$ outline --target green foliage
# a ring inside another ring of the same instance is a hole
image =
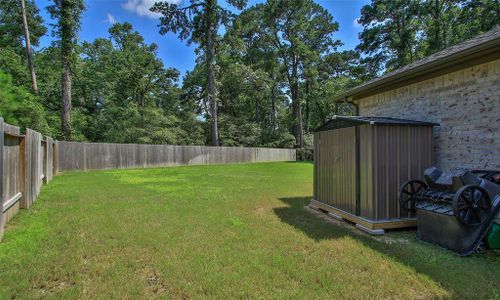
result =
[[[363,72],[356,64],[359,58],[354,51],[336,52],[336,47],[340,45],[340,41],[334,39],[333,34],[339,26],[327,11],[313,1],[268,1],[245,10],[236,18],[221,42],[219,53],[217,58],[218,68],[217,76],[221,102],[220,114],[229,115],[239,124],[244,120],[248,124],[257,124],[260,128],[260,143],[266,145],[289,145],[287,141],[290,136],[284,132],[294,132],[296,142],[303,139],[296,130],[303,118],[303,127],[306,133],[326,119],[331,113],[330,106],[320,104],[328,101],[334,95],[332,90],[325,91],[325,85],[329,82],[354,82]],[[323,114],[324,118],[316,118],[318,109]],[[341,84],[344,88],[353,84]],[[221,135],[225,127],[221,125]]]
[[[17,50],[11,46],[8,46],[0,48],[0,69],[7,73],[11,75],[13,83],[17,86],[29,86],[29,77],[28,70],[25,63],[25,59],[23,55],[19,54]]]
[[[423,30],[426,40],[422,41],[422,47],[426,50],[424,55],[428,55],[487,31],[500,24],[500,0],[426,0],[421,8],[421,17]]]
[[[75,75],[77,84],[75,87],[79,111],[85,121],[77,130],[83,134],[82,138],[86,140],[128,143],[179,144],[200,143],[201,127],[196,121],[195,108],[181,99],[179,90],[176,86],[179,74],[176,69],[166,69],[156,54],[158,47],[154,44],[146,44],[142,36],[128,23],[116,23],[109,29],[110,39],[97,39],[92,43],[83,43],[81,61]]]
[[[500,0],[372,0],[372,4],[363,6],[359,22],[365,27],[360,36],[361,42],[356,48],[365,54],[364,65],[372,76],[401,67],[414,61],[489,30],[500,24]]]
[[[297,160],[304,161],[313,161],[314,157],[313,158],[314,152],[314,145],[313,134],[305,134],[304,139],[304,147],[302,148],[297,149]]]
[[[218,97],[217,88],[215,80],[216,64],[215,58],[217,49],[215,43],[218,35],[218,31],[220,24],[229,27],[234,15],[231,11],[219,5],[217,0],[190,0],[188,4],[182,1],[182,5],[169,3],[168,1],[158,2],[151,8],[151,11],[160,13],[164,16],[160,20],[160,34],[165,34],[169,32],[175,33],[183,40],[187,39],[188,44],[195,43],[200,45],[196,52],[200,56],[198,61],[203,62],[206,69],[205,99],[209,106],[209,113],[206,114],[206,119],[210,121],[210,135],[211,145],[215,146],[219,146],[218,114]],[[242,9],[246,4],[247,0],[228,0],[226,3],[238,9]]]
[[[463,38],[470,38],[480,33],[483,33],[499,25],[500,25],[500,0],[466,0],[462,7],[459,20],[464,32]]]
[[[0,48],[9,47],[14,48],[17,54],[25,54],[24,42],[24,33],[22,25],[21,8],[20,0],[1,0],[0,5]],[[38,46],[39,40],[47,31],[34,0],[25,0],[25,8],[30,34],[30,41],[33,46]]]
[[[342,43],[338,40],[334,40],[333,34],[338,30],[338,24],[327,10],[310,0],[292,1],[279,1],[269,0],[266,4],[256,7],[260,12],[262,37],[270,41],[268,44],[280,65],[280,70],[288,88],[288,95],[291,100],[292,119],[291,128],[296,140],[296,147],[304,147],[304,127],[302,107],[305,101],[306,113],[312,87],[316,82],[318,74],[318,67],[322,62],[322,58],[332,53]],[[306,114],[305,128],[307,132],[309,119]],[[301,97],[302,93],[306,97]]]
[[[419,2],[414,0],[372,0],[371,5],[366,5],[362,8],[359,23],[364,26],[364,30],[360,35],[361,42],[356,49],[368,55],[368,57],[365,62],[369,69],[373,74],[377,74],[380,70],[393,70],[405,65],[419,58],[415,44],[419,23],[418,14]]]
[[[23,129],[27,127],[45,134],[48,134],[49,129],[45,119],[44,109],[42,105],[38,103],[34,95],[32,94],[23,87],[17,87],[13,85],[11,76],[0,70],[0,116],[3,117],[5,122],[14,125],[19,126]]]
[[[21,5],[21,0],[0,0],[0,69],[12,76],[13,85],[29,88],[31,84],[26,53],[25,43],[25,39],[22,22]],[[31,45],[38,46],[40,38],[45,35],[47,30],[43,23],[40,13],[33,0],[25,0],[25,11],[29,28]]]
[[[37,68],[38,96],[46,111],[46,119],[50,129],[50,134],[53,138],[62,139],[63,137],[60,130],[61,126],[61,66],[59,53],[60,49],[52,46],[46,48],[42,51],[36,53],[35,57],[35,64]],[[79,133],[75,131],[75,135],[79,135]],[[75,126],[79,126],[76,122]]]
[[[214,30],[216,33],[219,25],[229,26],[234,15],[231,11],[219,5],[216,0],[190,0],[185,3],[178,4],[167,1],[160,1],[155,3],[151,9],[154,12],[160,13],[164,16],[160,20],[160,34],[164,34],[171,32],[178,35],[180,39],[187,40],[188,44],[194,43],[201,44],[203,49],[207,42],[206,37],[207,30]],[[246,4],[247,0],[227,0],[228,4],[238,9],[242,9]]]
[[[295,145],[295,137],[286,129],[282,128],[280,129],[271,129],[263,130],[260,141],[260,146],[264,147],[277,148],[293,148]]]
[[[172,115],[165,115],[162,110],[154,107],[146,107],[142,109],[135,103],[130,103],[123,108],[114,107],[117,111],[113,112],[117,115],[115,126],[110,126],[109,130],[104,133],[103,140],[109,140],[120,143],[131,143],[135,142],[139,143],[152,144],[156,143],[161,144],[177,144],[176,133],[178,120]]]
[[[51,0],[55,3],[47,8],[47,9],[52,19],[56,20],[55,24],[51,24],[53,28],[53,36],[58,37],[58,41],[62,48],[66,48],[65,44],[72,44],[76,43],[77,37],[77,33],[80,28],[81,16],[85,8],[85,4],[84,0]]]
[[[61,75],[69,66],[72,76],[72,139],[82,141],[139,143],[208,144],[212,140],[213,116],[218,116],[218,137],[222,146],[300,147],[299,156],[309,160],[312,153],[311,132],[336,114],[353,114],[352,107],[346,103],[334,103],[330,100],[336,95],[372,77],[399,67],[500,25],[500,0],[374,0],[362,9],[360,22],[364,27],[357,50],[337,51],[342,42],[333,37],[339,26],[328,11],[312,0],[269,0],[246,9],[239,14],[214,0],[191,0],[173,4],[164,0],[152,6],[153,11],[161,13],[160,33],[174,32],[181,39],[198,45],[196,52],[198,56],[194,69],[186,73],[180,87],[178,71],[164,66],[157,54],[158,45],[146,43],[141,35],[128,23],[116,23],[109,30],[109,37],[87,42],[78,42],[79,21],[84,7],[84,0],[54,0],[48,10],[54,22],[55,43],[34,53],[39,91],[37,96],[28,93],[30,82],[25,53],[18,0],[1,0],[0,5],[0,67],[2,71],[2,115],[13,123],[40,129],[58,139],[64,139],[61,129],[62,94]],[[26,0],[26,6],[32,44],[36,45],[46,30],[34,0]],[[247,1],[234,0],[225,3],[242,10]]]
[[[59,56],[61,63],[61,135],[64,140],[72,140],[73,133],[71,116],[72,104],[72,88],[73,74],[76,67],[78,57],[75,48],[77,48],[77,33],[80,27],[81,16],[85,8],[84,0],[53,0],[54,4],[48,7],[47,9],[52,19],[57,20],[53,27],[53,35],[57,38],[54,44],[59,47]]]
[[[225,146],[243,146],[254,147],[259,145],[259,140],[261,132],[259,125],[253,122],[246,122],[241,119],[230,118],[226,115],[222,115],[219,119],[220,123],[220,135],[221,143]]]

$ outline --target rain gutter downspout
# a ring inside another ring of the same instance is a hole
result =
[[[349,104],[354,108],[353,110],[353,114],[354,116],[358,116],[359,114],[359,105],[354,102],[354,101],[348,99],[350,98],[346,97],[344,99],[344,103]]]

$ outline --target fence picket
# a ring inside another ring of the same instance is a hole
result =
[[[2,176],[2,180],[0,180],[0,197],[2,204],[2,208],[0,216],[0,241],[2,240],[3,236],[4,227],[3,214],[4,192],[3,178],[5,178],[4,166],[3,162],[4,154],[4,125],[3,118],[0,117],[0,146],[1,144],[0,154],[2,159],[0,159],[0,173]]]
[[[90,170],[107,169],[116,169],[187,165],[213,164],[280,161],[296,161],[296,154],[294,149],[256,148],[232,147],[186,146],[129,144],[97,143],[63,142],[58,140],[56,155],[56,171]]]

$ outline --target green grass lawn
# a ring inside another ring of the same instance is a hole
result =
[[[337,222],[330,222],[304,208],[312,196],[312,165],[307,163],[262,163],[73,173],[63,173],[42,189],[41,196],[31,209],[20,213],[7,225],[4,240],[0,245],[0,299],[19,298],[212,298],[221,299],[244,298],[313,298],[332,299],[339,297],[355,299],[366,298],[500,298],[500,256],[497,252],[461,258],[441,249],[416,240],[414,231],[389,232],[384,238],[373,238]]]

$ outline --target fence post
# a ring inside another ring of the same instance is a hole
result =
[[[19,146],[19,188],[22,195],[21,199],[19,201],[19,207],[22,208],[26,208],[25,204],[26,200],[26,192],[25,185],[26,177],[25,179],[26,165],[26,157],[25,150],[26,140],[26,136],[25,136],[20,139]]]
[[[26,209],[29,207],[30,191],[29,184],[30,186],[30,175],[31,171],[30,162],[31,160],[29,154],[30,153],[29,148],[29,142],[30,138],[29,134],[29,130],[27,127],[25,130],[25,135],[21,143],[21,150],[20,157],[22,161],[22,174],[21,178],[22,186],[22,191],[23,195],[20,204],[20,208]]]
[[[44,138],[46,139],[45,160],[46,164],[45,169],[45,183],[49,183],[52,180],[54,172],[53,168],[54,164],[53,151],[54,153],[54,143],[53,139],[48,136]]]
[[[85,143],[81,143],[83,146],[83,171],[86,171],[87,167],[86,151],[86,145]]]
[[[55,176],[58,172],[58,161],[57,157],[58,149],[58,141],[56,140],[54,140],[53,145],[53,175]]]
[[[0,117],[0,172],[1,176],[0,185],[0,201],[1,205],[0,216],[0,241],[2,240],[3,236],[4,229],[3,214],[4,191],[3,181],[4,177],[4,167],[3,163],[4,153],[4,121],[2,117]]]
[[[47,137],[45,137],[44,153],[44,157],[42,158],[43,164],[43,168],[44,178],[43,180],[46,185],[48,182],[48,167],[49,161],[48,157],[49,147],[49,138]],[[43,140],[43,137],[42,138]]]

